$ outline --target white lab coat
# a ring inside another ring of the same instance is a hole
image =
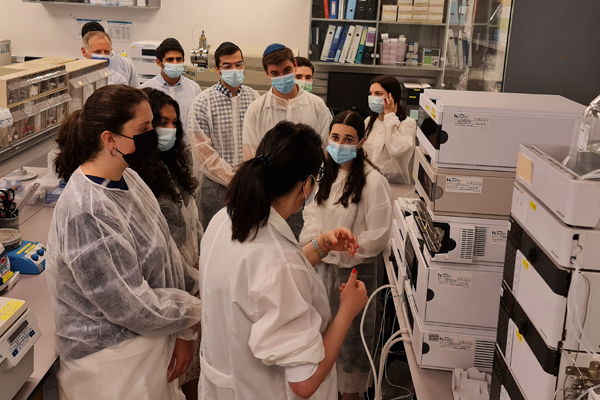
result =
[[[200,293],[203,303],[202,320],[201,371],[199,391],[200,399],[221,400],[267,399],[299,399],[289,388],[288,382],[301,382],[312,376],[325,355],[322,336],[332,320],[324,286],[305,256],[284,219],[271,207],[268,223],[260,229],[255,239],[244,243],[231,240],[231,222],[225,208],[216,214],[209,225],[202,242],[200,264]],[[311,399],[337,400],[335,368]]]
[[[315,268],[323,282],[328,293],[332,317],[339,311],[340,299],[339,286],[348,280],[352,267],[357,268],[358,278],[366,285],[368,296],[377,289],[377,269],[380,255],[388,242],[391,231],[392,208],[390,187],[386,179],[373,168],[365,166],[366,183],[363,189],[361,201],[357,204],[351,202],[346,209],[340,204],[335,204],[343,193],[343,189],[348,173],[340,169],[336,180],[332,186],[329,197],[321,207],[314,201],[306,207],[303,214],[305,222],[300,238],[300,243],[305,244],[325,232],[342,226],[351,229],[357,238],[360,247],[354,257],[344,252],[331,251]],[[343,393],[363,393],[367,388],[370,370],[370,364],[360,334],[361,313],[355,318],[348,331],[337,360],[338,390]],[[372,303],[367,313],[363,329],[365,338],[371,349],[374,344],[376,311]]]
[[[289,101],[279,98],[273,94],[273,88],[250,105],[246,113],[242,136],[244,147],[248,147],[253,155],[265,134],[279,122],[285,120],[297,123],[303,123],[311,126],[321,137],[325,144],[329,135],[329,126],[332,120],[331,113],[321,98],[300,88],[297,97]],[[245,159],[247,159],[245,151]]]
[[[391,183],[406,184],[411,184],[411,162],[414,152],[416,132],[416,121],[408,116],[404,121],[400,121],[396,114],[389,113],[384,116],[383,121],[377,119],[365,142],[363,147],[369,158],[380,171]],[[369,122],[370,117],[365,120],[365,127]]]

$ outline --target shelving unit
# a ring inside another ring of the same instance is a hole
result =
[[[433,88],[455,89],[459,87],[468,90],[497,90],[501,87],[503,78],[509,25],[512,14],[512,0],[444,0],[443,23],[414,23],[387,21],[381,21],[383,5],[396,5],[398,0],[378,0],[376,16],[375,20],[359,20],[316,18],[310,18],[310,36],[314,27],[319,27],[319,44],[322,46],[329,25],[367,25],[376,29],[376,39],[374,55],[371,62],[359,64],[321,61],[321,47],[312,46],[309,36],[309,58],[315,66],[315,80],[312,91],[327,101],[328,80],[330,72],[345,72],[394,75],[402,82],[429,83]],[[419,48],[431,48],[440,49],[440,67],[432,67],[397,65],[379,65],[379,45],[382,33],[388,33],[390,38],[405,35],[407,42],[419,42]],[[471,42],[471,62],[468,68],[455,65],[449,65],[447,55],[449,42],[448,38],[451,30],[457,38],[459,29]],[[468,71],[468,81],[461,80],[461,75]],[[461,10],[461,15],[455,15],[456,10]]]
[[[50,5],[73,6],[101,7],[106,8],[131,9],[160,9],[161,5],[161,0],[146,0],[147,6],[122,6],[109,4],[103,5],[95,4],[91,4],[90,0],[86,0],[83,2],[54,1],[52,0],[22,0],[22,2],[29,3],[45,4]]]

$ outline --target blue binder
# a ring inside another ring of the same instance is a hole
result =
[[[335,57],[339,43],[341,39],[342,33],[344,26],[340,25],[341,26],[337,26],[331,46],[329,52],[329,54],[327,58],[327,62],[334,62]]]
[[[330,19],[338,19],[338,0],[330,0],[330,11]]]
[[[363,55],[365,47],[368,29],[368,27],[364,26],[360,42],[359,47],[357,52],[356,63],[359,64],[362,62]]]
[[[357,0],[348,0],[348,3],[346,13],[346,19],[349,20],[353,20],[355,17],[355,13],[357,4]]]
[[[348,40],[348,34],[350,26],[351,25],[346,25],[343,29],[342,35],[339,42],[336,52],[334,62],[340,62],[340,57],[346,40]]]

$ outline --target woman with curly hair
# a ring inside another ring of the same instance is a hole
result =
[[[197,207],[195,201],[195,191],[199,184],[192,171],[192,156],[189,148],[184,141],[185,135],[180,117],[180,110],[177,102],[170,96],[160,91],[150,88],[142,89],[148,97],[153,116],[152,124],[158,135],[158,151],[144,163],[133,168],[150,188],[157,199],[161,210],[167,222],[170,233],[179,250],[184,267],[198,269],[200,243],[203,233],[203,229],[199,221]],[[189,342],[189,359],[191,365],[187,372],[180,380],[183,392],[188,399],[195,398],[197,391],[199,372],[198,347],[199,341],[195,341],[192,349],[192,342]]]

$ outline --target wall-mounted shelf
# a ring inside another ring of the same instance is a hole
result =
[[[379,68],[387,69],[391,69],[395,70],[399,72],[406,71],[443,71],[443,67],[434,67],[412,66],[400,65],[396,66],[392,65],[382,65],[378,64],[374,66],[373,64],[365,64],[337,63],[333,63],[318,61],[313,61],[312,64],[316,66],[334,66],[349,67],[368,68],[373,69],[374,67]]]
[[[72,6],[81,6],[106,8],[117,9],[142,9],[146,10],[151,9],[160,9],[161,5],[161,0],[147,0],[147,6],[120,6],[117,4],[107,4],[103,5],[97,4],[91,4],[89,0],[85,0],[85,2],[73,2],[61,1],[39,0],[22,0],[22,2],[26,3],[49,4],[53,5]]]

